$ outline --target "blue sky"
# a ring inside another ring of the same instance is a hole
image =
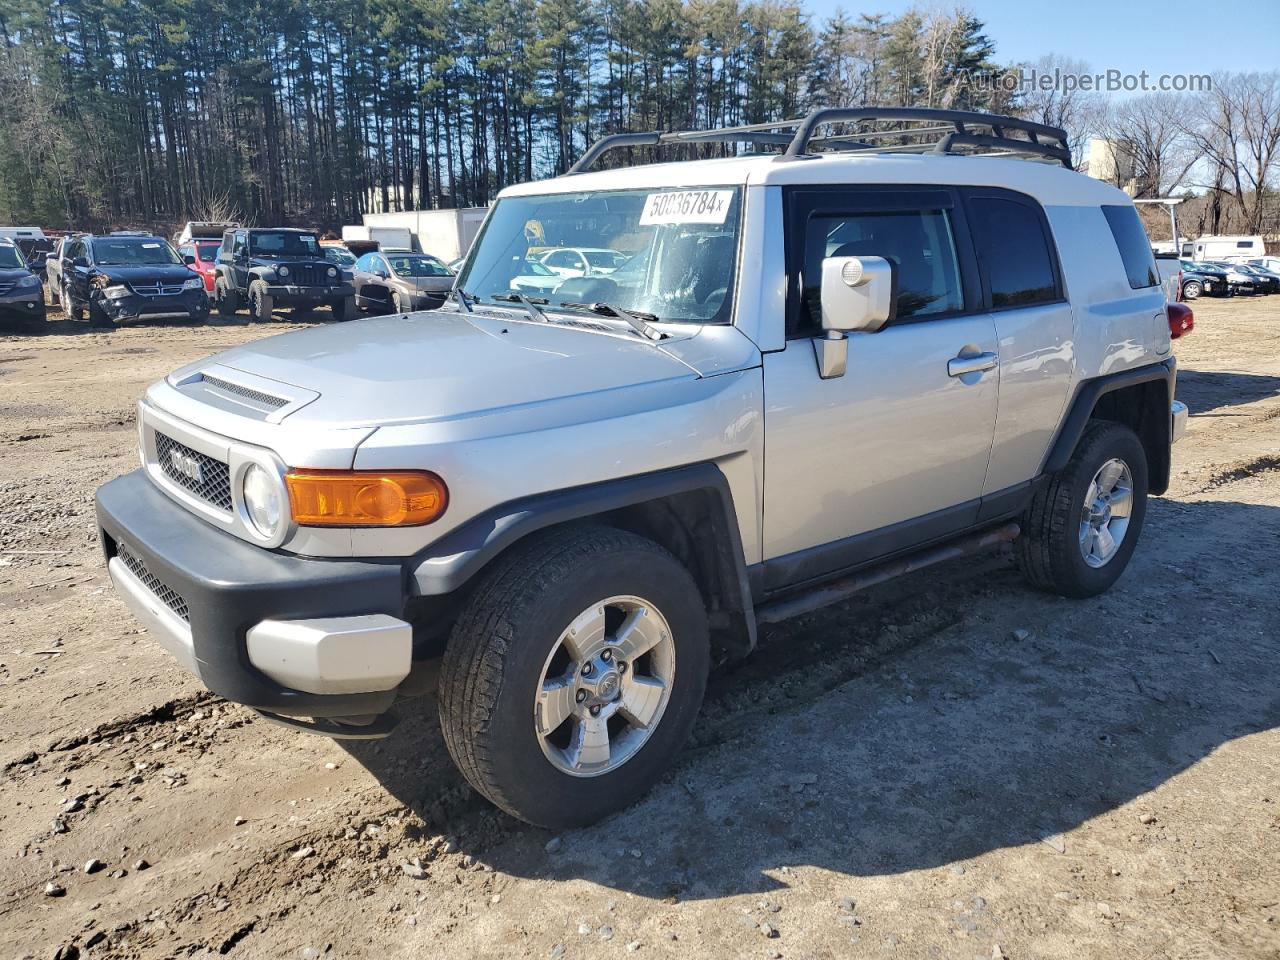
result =
[[[1123,0],[1080,0],[1064,3],[1028,2],[1024,0],[968,0],[964,4],[985,22],[988,35],[995,41],[999,61],[1032,61],[1049,52],[1087,61],[1096,72],[1114,68],[1130,74],[1145,70],[1152,74],[1211,73],[1221,70],[1280,70],[1280,1],[1268,0],[1233,7],[1186,0],[1130,2]],[[805,6],[820,20],[842,8],[853,18],[864,12],[897,15],[914,6],[923,9],[953,9],[955,4],[912,3],[907,0],[805,0]]]

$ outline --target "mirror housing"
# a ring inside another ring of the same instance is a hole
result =
[[[821,289],[821,322],[825,331],[875,333],[895,317],[897,297],[897,278],[895,265],[883,257],[826,257],[822,263]]]
[[[842,377],[846,371],[848,346],[846,332],[875,333],[895,317],[898,291],[896,266],[884,257],[826,257],[822,263],[820,294],[821,322],[824,334],[813,341],[820,378],[827,379]]]

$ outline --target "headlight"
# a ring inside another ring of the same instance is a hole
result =
[[[201,289],[204,284],[203,280],[199,277],[193,277],[193,278],[186,280],[183,285],[184,289]]]
[[[41,285],[41,282],[39,277],[33,274],[29,274],[18,281],[16,285],[18,288],[37,287]]]
[[[280,265],[282,266],[277,267],[277,274],[282,278],[286,278],[290,275],[290,271],[288,267],[284,265]]]
[[[103,291],[103,295],[110,299],[119,299],[124,298],[130,295],[130,290],[126,285],[120,284],[106,287]]]
[[[280,533],[284,515],[283,508],[283,492],[279,479],[258,464],[251,464],[245,471],[242,482],[242,492],[245,508],[257,532],[265,538],[272,539]]]
[[[336,267],[330,266],[328,269],[328,274],[331,278],[335,278],[338,276],[339,272]]]

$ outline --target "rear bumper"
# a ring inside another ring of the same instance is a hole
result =
[[[1175,443],[1185,435],[1189,418],[1189,409],[1185,403],[1174,400],[1171,405],[1171,430],[1170,435],[1171,443]]]
[[[96,499],[98,526],[113,585],[148,632],[184,667],[220,696],[271,714],[307,717],[369,717],[385,713],[397,697],[397,688],[410,671],[413,631],[403,618],[407,581],[402,565],[395,562],[317,560],[276,553],[242,541],[204,523],[157,490],[140,470],[99,487]]]

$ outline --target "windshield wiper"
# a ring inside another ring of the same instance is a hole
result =
[[[523,294],[493,294],[490,299],[503,302],[518,303],[524,306],[532,319],[543,322],[549,322],[547,315],[540,309],[539,304],[548,304],[549,300],[543,297],[531,298]]]
[[[469,313],[473,312],[471,300],[472,298],[459,287],[451,288],[450,294],[459,304],[465,312]]]
[[[626,322],[638,333],[648,339],[656,341],[661,339],[666,335],[651,324],[659,320],[657,315],[639,311],[630,311],[613,304],[605,302],[586,303],[564,302],[560,306],[588,310],[598,314],[619,318]]]

